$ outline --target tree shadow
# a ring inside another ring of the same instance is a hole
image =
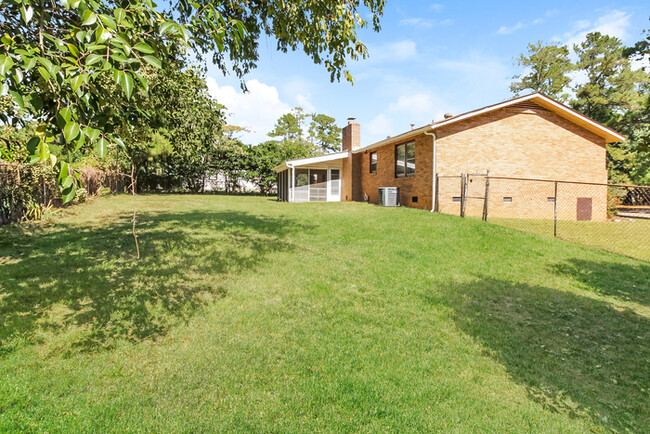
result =
[[[9,230],[0,242],[4,260],[0,265],[0,353],[10,352],[22,343],[38,342],[48,329],[64,335],[66,330],[75,331],[70,339],[59,344],[61,352],[95,350],[111,346],[120,340],[137,341],[162,336],[175,322],[188,320],[198,309],[216,299],[227,296],[228,279],[239,273],[254,269],[272,253],[294,249],[288,237],[292,232],[308,230],[310,226],[285,218],[260,217],[242,212],[193,212],[183,213],[139,213],[137,229],[142,257],[136,261],[130,216],[125,215],[99,226],[57,224],[54,228],[25,233],[16,228]]]
[[[635,265],[631,264],[625,264],[603,261],[592,261],[574,258],[561,263],[553,265],[551,269],[554,273],[567,276],[581,282],[595,292],[603,295],[615,297],[621,300],[638,303],[650,307],[650,265],[640,262]]]
[[[451,285],[448,292],[426,294],[425,299],[430,302],[447,304],[453,311],[452,317],[460,329],[477,340],[488,349],[490,355],[503,364],[514,380],[526,386],[530,396],[546,408],[567,413],[574,417],[588,415],[594,422],[615,430],[642,430],[650,424],[650,320],[629,310],[618,310],[604,302],[549,288],[486,278],[471,283]]]

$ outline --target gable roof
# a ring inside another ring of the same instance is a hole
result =
[[[284,162],[272,169],[276,172],[280,172],[286,170],[291,166],[295,167],[300,166],[320,163],[324,162],[333,161],[345,158],[349,156],[349,151],[342,151],[344,152],[339,152],[327,154],[319,156],[290,160]]]
[[[487,113],[514,105],[526,101],[534,102],[543,107],[605,139],[607,143],[617,142],[626,140],[624,136],[557,101],[539,92],[536,92],[531,94],[519,97],[503,102],[464,113],[451,118],[432,123],[380,141],[367,146],[354,149],[352,153],[357,153],[388,144],[394,142],[405,140],[420,134],[426,131],[432,132],[441,127],[445,126]]]

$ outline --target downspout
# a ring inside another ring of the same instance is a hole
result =
[[[433,142],[432,157],[432,205],[431,212],[434,212],[436,209],[436,203],[437,199],[436,195],[437,179],[437,137],[435,132],[425,131],[424,134],[432,137]]]

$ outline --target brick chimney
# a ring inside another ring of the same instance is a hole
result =
[[[360,124],[356,123],[354,116],[347,119],[349,124],[342,129],[342,151],[348,151],[356,149],[360,147]]]
[[[341,197],[341,201],[361,200],[360,195],[361,182],[360,178],[361,174],[361,155],[357,154],[353,155],[351,151],[359,148],[361,144],[360,137],[360,124],[354,122],[355,118],[348,118],[348,124],[342,130],[342,151],[349,151],[348,157],[343,160],[342,167],[342,174]]]

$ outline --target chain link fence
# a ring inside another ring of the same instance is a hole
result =
[[[458,176],[437,176],[436,193],[436,211],[471,218],[480,218],[485,221],[536,234],[558,238],[644,260],[650,261],[650,186],[606,184],[491,176],[487,173],[469,173]]]

